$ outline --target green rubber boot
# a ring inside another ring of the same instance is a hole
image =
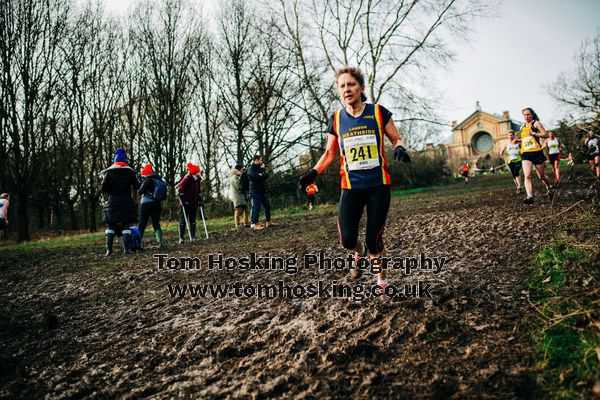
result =
[[[122,239],[123,250],[123,254],[131,254],[131,249],[130,234],[123,234],[121,239]]]
[[[112,233],[107,233],[105,234],[106,240],[106,246],[107,252],[106,250],[105,256],[109,256],[112,254],[113,250],[113,242],[115,235]]]
[[[156,239],[160,250],[164,248],[164,244],[162,228],[155,231],[155,233]]]

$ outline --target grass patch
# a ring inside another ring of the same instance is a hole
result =
[[[391,195],[398,196],[410,194],[423,192],[431,190],[435,188],[432,186],[428,186],[430,187],[413,188],[397,190],[393,190]]]
[[[12,254],[26,252],[31,252],[36,253],[62,249],[69,249],[89,247],[100,247],[104,246],[104,230],[98,232],[74,234],[68,233],[63,236],[55,236],[24,242],[7,244],[0,247],[0,254]],[[277,209],[272,211],[272,216],[275,222],[279,218],[284,218],[287,220],[300,220],[309,215],[327,215],[337,210],[337,204],[329,204],[325,203],[318,206],[309,212],[305,206],[282,209]],[[233,212],[232,216],[206,219],[206,225],[209,235],[212,233],[223,233],[231,230],[234,226]],[[166,236],[170,237],[178,234],[179,225],[177,221],[161,221],[161,228]],[[144,242],[154,243],[154,234],[150,223],[144,234]],[[196,236],[203,239],[205,235],[204,227],[201,219],[198,215]],[[121,245],[117,237],[114,244],[117,248]],[[262,212],[261,217],[264,221],[264,212]]]
[[[546,389],[551,398],[560,399],[586,398],[592,395],[593,385],[600,375],[600,333],[598,317],[598,300],[593,294],[598,292],[598,267],[594,262],[595,256],[574,246],[563,243],[556,243],[541,250],[536,256],[531,276],[527,283],[529,287],[532,301],[542,317],[533,325],[531,334],[534,345],[535,368],[539,372],[538,379],[539,386]]]

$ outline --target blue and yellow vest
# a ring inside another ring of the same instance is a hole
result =
[[[384,135],[384,129],[380,105],[367,103],[363,112],[359,117],[353,117],[344,109],[335,111],[333,128],[338,140],[340,151],[340,172],[342,189],[358,189],[391,184],[387,160],[385,156]]]

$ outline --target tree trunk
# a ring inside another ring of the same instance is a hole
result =
[[[71,229],[74,230],[78,230],[79,228],[78,220],[74,205],[74,203],[70,202],[68,204],[68,210],[70,218],[71,225]]]
[[[44,214],[45,214],[44,211],[46,207],[46,205],[42,203],[41,203],[37,205],[38,215],[38,228],[39,230],[43,230],[45,225]]]
[[[97,202],[92,199],[90,199],[89,208],[90,213],[89,218],[89,231],[94,233],[97,229],[96,213],[97,207]]]
[[[18,235],[17,242],[26,241],[30,240],[28,221],[28,195],[23,193],[19,193],[17,206],[18,222]]]

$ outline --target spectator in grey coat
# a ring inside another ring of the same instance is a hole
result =
[[[236,229],[243,227],[249,227],[249,215],[248,204],[245,192],[244,194],[241,188],[240,179],[242,172],[243,166],[238,164],[230,170],[230,176],[229,183],[230,181],[231,198],[234,208],[234,221]],[[243,217],[243,225],[241,220]]]

